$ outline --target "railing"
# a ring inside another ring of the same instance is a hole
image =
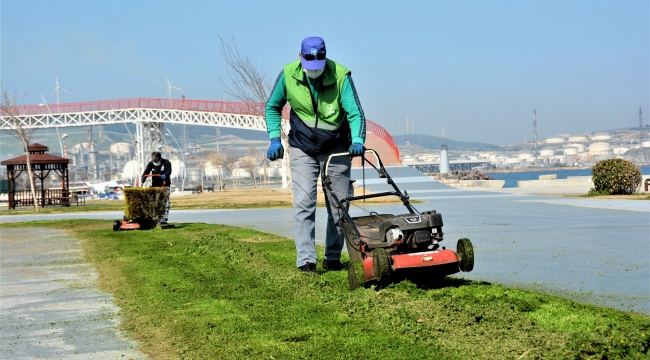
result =
[[[367,131],[371,132],[385,141],[395,152],[398,161],[401,159],[398,148],[395,143],[392,137],[383,127],[376,123],[366,118]]]
[[[171,99],[149,98],[137,98],[133,99],[126,99],[72,103],[54,104],[46,106],[34,105],[19,106],[15,108],[17,115],[49,115],[50,111],[54,114],[118,110],[144,108],[153,109],[165,109],[194,111],[213,112],[237,114],[263,116],[265,109],[265,104],[258,103],[254,104],[243,102],[213,101],[209,100],[187,100]],[[286,112],[288,117],[288,111],[283,111]]]
[[[72,194],[69,190],[57,189],[51,190],[36,190],[36,199],[40,207],[57,206],[70,206],[72,202],[78,206],[85,206],[85,198],[77,196],[76,192]],[[9,199],[8,204],[10,208],[25,206],[34,206],[34,199],[30,190],[20,190],[9,194]]]
[[[264,116],[266,104],[260,103],[232,102],[228,101],[194,100],[150,98],[135,98],[133,99],[126,99],[72,103],[54,104],[46,106],[32,105],[15,107],[16,115],[43,115],[56,114],[135,109],[141,108],[148,109],[163,109],[208,112],[260,116]],[[385,141],[395,152],[398,159],[400,159],[399,151],[391,135],[380,125],[366,118],[367,129]],[[285,105],[282,114],[283,119],[289,119],[290,107]]]

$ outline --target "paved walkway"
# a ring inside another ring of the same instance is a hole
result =
[[[101,292],[97,286],[98,274],[92,266],[83,259],[79,241],[59,230],[34,228],[2,229],[0,239],[0,359],[145,359],[144,355],[137,351],[137,344],[126,339],[117,329],[119,322],[119,309],[113,304],[111,295]]]

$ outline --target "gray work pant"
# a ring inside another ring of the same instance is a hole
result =
[[[168,195],[166,203],[165,214],[163,219],[166,221],[168,220],[170,205],[171,189],[172,188],[168,186],[167,188],[168,192],[167,190]]]
[[[290,151],[291,159],[292,180],[294,204],[294,232],[297,255],[296,265],[299,267],[307,263],[317,264],[317,254],[315,244],[315,216],[317,196],[317,183],[319,175],[325,167],[330,152],[312,157],[298,148],[291,147]],[[332,199],[325,194],[325,198],[328,215],[325,245],[325,260],[339,260],[344,241],[344,231],[339,226],[340,213],[334,206]],[[331,186],[336,196],[340,199],[348,196],[350,187],[350,172],[351,162],[348,156],[334,157],[329,165],[328,173],[332,182]]]

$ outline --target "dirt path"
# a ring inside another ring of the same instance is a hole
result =
[[[137,344],[125,338],[117,329],[119,322],[119,308],[113,304],[111,295],[101,292],[97,286],[98,274],[92,266],[83,259],[79,241],[59,230],[35,228],[2,229],[0,236],[0,349],[0,357],[4,359],[145,359],[144,355],[137,351]]]

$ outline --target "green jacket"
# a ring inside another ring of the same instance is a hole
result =
[[[299,60],[286,65],[276,81],[273,91],[267,103],[266,110],[267,129],[271,138],[280,137],[281,113],[282,109],[288,101],[291,106],[291,131],[289,135],[289,142],[291,146],[298,147],[309,153],[319,153],[322,149],[331,147],[336,143],[343,143],[348,144],[352,142],[364,143],[366,133],[365,118],[349,70],[333,61],[328,59],[324,73],[317,79],[310,79],[305,75]]]

